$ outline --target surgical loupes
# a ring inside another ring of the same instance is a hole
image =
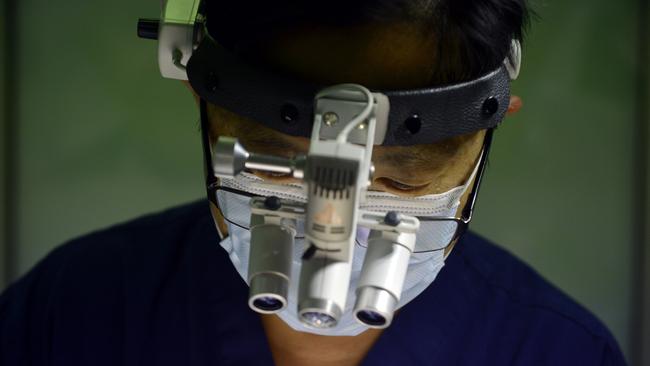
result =
[[[356,291],[356,300],[353,312],[358,321],[370,327],[377,328],[385,328],[391,324],[394,312],[399,302],[409,262],[410,257],[414,250],[417,232],[419,228],[419,221],[416,217],[404,215],[394,211],[385,213],[361,211],[358,225],[371,229],[368,239],[368,248],[365,256],[361,274]]]
[[[314,122],[309,152],[306,157],[291,159],[249,153],[234,139],[222,136],[213,146],[213,165],[216,176],[231,177],[246,169],[287,174],[303,180],[308,202],[304,206],[274,197],[256,197],[251,200],[251,242],[249,274],[250,291],[249,304],[254,310],[264,313],[279,311],[286,305],[287,282],[295,279],[290,272],[291,252],[295,221],[303,213],[305,225],[304,229],[307,249],[302,258],[298,297],[298,313],[302,322],[313,327],[328,328],[336,325],[345,307],[349,288],[352,258],[360,206],[371,180],[372,168],[371,160],[373,141],[383,141],[388,112],[388,99],[382,94],[370,92],[360,85],[344,84],[322,90],[316,95]],[[374,298],[386,298],[385,292],[392,293],[395,286],[375,281],[390,289],[383,291],[363,290],[365,310],[379,312],[390,322],[394,305],[378,306]],[[381,268],[383,261],[377,256],[378,264],[363,266],[370,268]],[[372,275],[376,270],[366,270]],[[399,258],[405,257],[400,250]]]

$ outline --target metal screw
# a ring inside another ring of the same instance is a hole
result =
[[[336,113],[332,112],[325,112],[327,113],[323,114],[323,119],[324,123],[328,126],[331,126],[337,123],[338,119],[338,117]]]

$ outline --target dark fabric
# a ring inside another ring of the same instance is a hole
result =
[[[258,315],[247,308],[247,286],[235,271],[219,241],[207,204],[200,202],[143,218],[82,237],[56,249],[0,297],[0,365],[271,365],[272,361]],[[620,365],[625,362],[618,347],[608,331],[597,319],[507,252],[470,233],[455,248],[435,282],[401,311],[367,356],[364,365]]]

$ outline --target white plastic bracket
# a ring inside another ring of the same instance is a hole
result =
[[[509,74],[510,80],[512,81],[517,79],[519,75],[521,67],[522,52],[521,45],[519,41],[514,38],[511,42],[510,52],[508,56],[504,61],[504,63]]]
[[[198,10],[201,0],[172,0],[174,1],[164,1],[158,36],[158,61],[161,75],[166,78],[182,80],[187,80],[188,78],[185,67],[193,52],[197,39],[195,34]]]

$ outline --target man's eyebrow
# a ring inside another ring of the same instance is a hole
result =
[[[306,153],[300,145],[293,142],[272,134],[261,133],[256,135],[250,134],[243,138],[244,147],[253,151],[258,150],[263,152],[282,153],[287,153],[288,156],[295,155],[295,153]],[[395,151],[383,156],[390,164],[404,168],[408,170],[430,169],[435,165],[428,153],[409,151]]]
[[[250,146],[244,146],[247,148],[253,149],[261,147],[262,149],[267,150],[285,152],[302,152],[300,146],[296,144],[276,136],[271,136],[262,134],[258,135],[246,136],[245,140],[245,144]]]
[[[389,163],[397,166],[401,166],[411,168],[430,168],[433,164],[432,159],[413,152],[408,152],[396,151],[385,155],[384,157]]]

